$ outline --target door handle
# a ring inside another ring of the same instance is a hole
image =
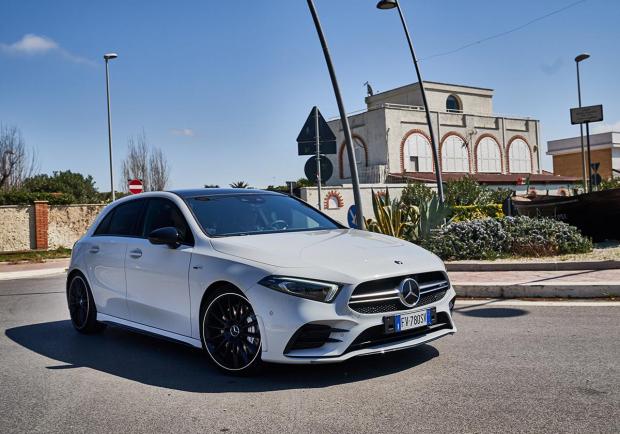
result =
[[[139,258],[142,256],[142,252],[141,249],[133,249],[135,250],[131,250],[129,253],[132,258]]]
[[[89,250],[89,252],[94,254],[99,252],[100,249],[99,246],[92,246]]]

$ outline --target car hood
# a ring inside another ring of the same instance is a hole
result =
[[[311,231],[239,236],[211,239],[213,248],[222,253],[281,268],[312,268],[318,272],[322,269],[332,271],[340,275],[352,277],[354,281],[360,279],[377,278],[389,275],[428,271],[443,270],[444,266],[440,259],[431,253],[411,243],[390,236],[364,231],[349,229]]]

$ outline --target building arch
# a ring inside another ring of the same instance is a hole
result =
[[[431,141],[426,132],[418,129],[412,129],[406,133],[401,142],[400,151],[401,169],[401,173],[412,172],[433,172],[434,168],[432,153]]]
[[[515,135],[509,140],[507,147],[507,152],[508,157],[507,162],[508,163],[507,170],[510,173],[534,173],[533,151],[529,143],[526,138],[520,135]]]
[[[454,131],[450,131],[442,137],[439,148],[439,153],[441,157],[441,168],[442,172],[471,173],[470,150],[467,141],[464,136]]]
[[[478,139],[475,148],[475,156],[476,172],[481,173],[503,173],[503,156],[501,147],[498,140],[492,134],[484,133]]]
[[[449,112],[456,113],[460,113],[463,111],[463,107],[461,98],[457,95],[453,94],[450,94],[446,99],[446,111]]]
[[[368,166],[368,148],[364,140],[358,135],[352,134],[353,145],[356,158],[356,164],[358,168]],[[348,156],[346,148],[346,141],[343,141],[340,146],[338,157],[339,165],[339,175],[340,179],[347,179],[351,177],[348,161]],[[346,171],[344,166],[345,159],[346,155]]]

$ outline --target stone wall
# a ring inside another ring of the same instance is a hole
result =
[[[71,248],[75,242],[84,234],[105,205],[92,204],[80,205],[56,205],[50,206],[45,203],[37,203],[39,209],[48,207],[47,212],[39,212],[39,219],[47,214],[47,248],[54,249],[60,247]],[[0,252],[20,251],[37,248],[37,232],[35,214],[35,205],[17,205],[15,206],[0,206]],[[39,228],[43,227],[45,222],[39,221]],[[46,246],[39,240],[39,246]],[[39,236],[43,233],[39,230]]]
[[[49,212],[48,235],[48,242],[49,248],[54,249],[60,247],[66,247],[71,248],[75,242],[85,233],[105,205],[70,205],[62,206],[58,205],[56,206],[50,206]]]
[[[0,206],[0,251],[11,251],[28,250],[34,247],[34,206],[18,205],[11,205],[7,206]]]

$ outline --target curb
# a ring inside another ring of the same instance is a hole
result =
[[[64,274],[65,274],[67,270],[66,266],[61,268],[52,268],[33,270],[14,271],[8,272],[0,272],[0,281],[12,280],[32,278],[36,278],[47,277]]]
[[[620,261],[614,260],[606,260],[608,261],[554,262],[478,262],[460,261],[446,262],[445,264],[448,271],[475,272],[482,271],[560,271],[583,270],[605,270],[620,269]]]
[[[602,284],[578,282],[574,283],[536,284],[493,283],[489,284],[480,283],[470,284],[452,284],[458,296],[465,297],[496,298],[502,298],[506,299],[513,298],[599,298],[620,297],[620,282],[613,282]]]

